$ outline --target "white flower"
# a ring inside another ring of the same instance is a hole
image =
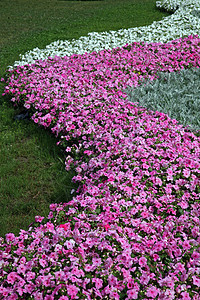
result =
[[[74,247],[75,243],[75,241],[71,239],[69,240],[67,240],[64,244],[64,246],[68,247],[66,248],[68,249],[72,249]]]

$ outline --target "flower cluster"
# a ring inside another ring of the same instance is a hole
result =
[[[199,67],[200,57],[200,40],[196,35],[166,43],[135,43],[119,48],[61,58],[57,57],[39,61],[32,65],[18,67],[11,71],[5,89],[5,94],[11,95],[14,103],[22,104],[33,112],[33,120],[40,125],[50,128],[66,151],[66,169],[75,168],[76,174],[72,180],[80,183],[76,194],[70,202],[61,204],[51,204],[48,219],[36,216],[36,224],[27,231],[21,230],[18,237],[11,233],[6,235],[6,239],[0,239],[0,281],[0,296],[10,299],[24,299],[28,297],[36,299],[66,299],[160,299],[189,299],[199,300],[200,280],[200,205],[199,201],[200,185],[200,137],[163,113],[150,111],[127,100],[127,95],[122,91],[129,86],[137,86],[143,78],[155,79],[158,71],[173,72],[184,68]]]
[[[156,42],[163,42],[163,43],[171,41],[181,37],[185,37],[191,35],[197,35],[200,31],[200,27],[199,18],[192,13],[194,9],[196,10],[200,9],[200,2],[196,0],[167,0],[165,1],[157,1],[157,7],[168,10],[177,10],[173,15],[163,18],[161,21],[153,22],[152,25],[126,29],[121,29],[117,31],[101,32],[92,32],[85,36],[78,38],[80,39],[70,41],[66,40],[65,41],[59,40],[47,45],[45,49],[36,48],[20,56],[20,60],[15,62],[14,66],[29,64],[33,63],[37,60],[44,60],[50,57],[61,56],[69,56],[75,54],[83,54],[86,52],[100,51],[104,49],[111,49],[124,46],[126,44],[130,44],[134,42],[144,41],[149,43]],[[179,8],[178,3],[182,3]],[[13,69],[13,66],[9,67]]]
[[[177,9],[181,7],[181,8],[185,8],[185,7],[189,8],[196,9],[200,7],[200,2],[199,0],[193,1],[195,0],[159,0],[161,1],[156,1],[156,6],[160,8],[164,9],[168,11],[173,11],[173,12],[177,10]]]

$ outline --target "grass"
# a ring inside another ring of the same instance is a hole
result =
[[[35,215],[47,215],[49,210],[49,203],[65,202],[72,197],[70,192],[73,187],[71,180],[73,174],[65,171],[64,162],[65,153],[56,144],[56,138],[49,132],[27,120],[19,121],[14,121],[14,116],[19,113],[20,109],[14,109],[9,100],[0,96],[0,190],[0,236],[5,236],[6,233],[11,232],[18,234],[20,228],[26,229],[34,220]],[[169,14],[159,11],[155,6],[156,1],[148,0],[115,0],[93,1],[35,0],[1,0],[0,5],[1,16],[0,21],[0,77],[4,77],[7,66],[19,59],[18,55],[36,47],[42,48],[56,40],[78,38],[85,35],[89,32],[115,30],[146,25],[161,19]],[[3,84],[0,84],[0,93],[3,93]]]

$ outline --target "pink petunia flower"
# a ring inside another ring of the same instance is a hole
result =
[[[199,287],[200,289],[200,277],[194,276],[192,276],[193,282],[193,284]]]
[[[190,297],[188,292],[184,291],[186,292],[182,292],[181,295],[183,300],[191,300],[191,297]]]
[[[147,259],[144,257],[140,257],[138,263],[139,261],[139,265],[142,267],[145,267],[147,264]]]
[[[69,229],[70,229],[70,223],[66,223],[64,224],[60,224],[59,227],[64,229],[65,231]]]
[[[152,286],[153,287],[148,288],[146,293],[147,297],[156,298],[158,294],[158,289],[156,287]]]
[[[14,284],[18,278],[19,277],[17,273],[16,272],[12,272],[8,274],[7,278],[7,282],[10,284]]]
[[[130,289],[132,290],[128,290],[127,293],[128,299],[138,299],[138,291],[134,289]]]
[[[74,285],[69,285],[67,288],[67,292],[70,297],[71,295],[72,300],[73,299],[75,298],[77,294],[80,289],[78,288]]]

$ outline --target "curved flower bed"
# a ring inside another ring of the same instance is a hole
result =
[[[0,252],[1,277],[0,295],[9,299],[164,299],[200,299],[200,205],[199,201],[200,185],[200,137],[162,113],[147,110],[127,101],[127,95],[121,91],[128,86],[137,86],[144,77],[154,79],[158,71],[175,71],[184,68],[199,67],[200,57],[200,39],[195,35],[166,44],[156,43],[151,44],[137,43],[114,49],[62,58],[58,57],[44,61],[37,61],[34,65],[18,67],[11,71],[4,94],[12,95],[13,103],[22,103],[33,112],[33,120],[43,126],[51,128],[58,138],[59,142],[66,150],[66,169],[75,168],[77,175],[72,179],[80,183],[76,196],[69,203],[51,204],[48,219],[37,216],[35,225],[27,231],[22,230],[17,238],[11,233],[6,235],[6,240],[1,239]]]

